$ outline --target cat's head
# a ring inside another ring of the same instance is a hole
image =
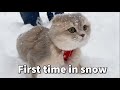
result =
[[[75,13],[73,14],[65,14],[57,15],[53,18],[51,27],[49,33],[51,39],[55,45],[57,47],[62,50],[71,50],[84,46],[87,42],[90,36],[91,29],[90,24],[87,18],[81,14],[79,13]]]

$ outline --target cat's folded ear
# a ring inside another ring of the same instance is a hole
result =
[[[59,14],[55,15],[53,19],[51,20],[53,24],[60,23],[58,22],[62,23],[60,22],[65,22],[75,18],[79,18],[78,19],[82,17],[86,18],[80,13],[73,13],[71,14],[67,13],[69,14]]]

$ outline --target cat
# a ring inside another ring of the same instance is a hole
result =
[[[91,30],[91,26],[90,23],[87,18],[80,13],[73,13],[71,14],[59,14],[54,17],[51,22],[52,23],[50,28],[48,28],[41,26],[36,26],[30,30],[20,35],[17,40],[17,50],[20,57],[21,58],[26,62],[30,65],[28,66],[34,67],[38,65],[42,67],[42,66],[50,64],[50,65],[55,66],[62,66],[66,64],[70,64],[74,66],[80,66],[80,58],[81,52],[80,48],[85,45],[88,41],[90,37]],[[32,74],[32,78],[36,78],[37,76],[37,74]],[[68,54],[65,54],[66,53]],[[68,56],[65,56],[66,55]]]

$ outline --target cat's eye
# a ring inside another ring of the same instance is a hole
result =
[[[67,30],[71,33],[75,33],[76,31],[77,30],[73,27],[72,27]]]
[[[84,24],[83,29],[85,32],[88,28],[88,26],[86,25],[85,26]]]

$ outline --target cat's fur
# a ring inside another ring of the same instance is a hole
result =
[[[42,66],[50,64],[50,65],[55,66],[61,66],[65,64],[78,65],[79,65],[80,55],[80,48],[86,44],[89,38],[91,30],[89,21],[88,21],[86,17],[79,13],[74,13],[76,14],[67,14],[57,15],[53,18],[51,27],[50,28],[49,30],[48,28],[41,26],[37,26],[26,32],[20,35],[17,40],[17,49],[20,57],[25,61],[32,67],[38,65]],[[63,53],[64,49],[65,51],[70,50],[74,50],[72,56],[68,62],[65,62],[63,58]],[[73,33],[71,33],[67,30],[72,27],[74,27],[75,28],[77,32]],[[87,30],[84,31],[83,28],[84,25],[88,25]],[[36,74],[32,74],[32,77],[37,77],[37,75]],[[85,36],[81,38],[81,34],[85,34]]]

